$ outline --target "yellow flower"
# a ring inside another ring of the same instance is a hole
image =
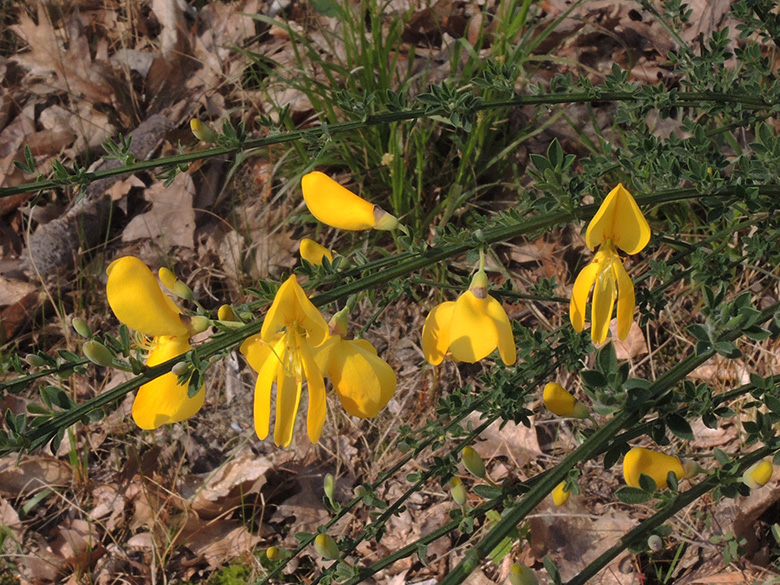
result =
[[[679,458],[639,447],[634,447],[624,456],[623,469],[624,477],[627,484],[632,487],[640,487],[639,479],[642,474],[650,476],[655,482],[659,490],[667,487],[667,477],[670,472],[674,472],[678,479],[685,476],[683,465]]]
[[[393,230],[398,228],[399,224],[397,219],[377,206],[368,202],[344,187],[323,173],[319,172],[310,172],[302,178],[302,191],[305,202],[309,210],[319,221],[336,228],[353,231],[370,229],[385,230]]]
[[[196,138],[204,142],[211,143],[217,142],[218,136],[216,132],[208,126],[204,124],[197,118],[193,118],[190,122],[191,131],[192,131]]]
[[[570,496],[570,490],[566,489],[566,483],[565,481],[558,484],[554,489],[552,493],[553,502],[555,506],[563,506],[568,500]]]
[[[486,357],[497,348],[504,363],[509,367],[516,362],[516,349],[510,321],[500,302],[487,293],[487,276],[481,267],[473,278],[469,290],[460,295],[457,301],[447,301],[437,306],[430,312],[425,321],[422,334],[422,347],[426,360],[433,365],[439,365],[447,353],[456,361],[474,363]]]
[[[543,401],[547,409],[559,416],[578,418],[587,418],[590,414],[589,410],[586,405],[578,400],[559,384],[553,382],[546,385],[543,392]]]
[[[771,460],[764,460],[755,464],[746,470],[743,475],[743,482],[752,489],[756,489],[768,483],[772,476],[773,472],[773,465]]]
[[[110,307],[118,319],[132,329],[152,338],[146,364],[151,367],[167,361],[192,349],[188,339],[193,332],[192,320],[180,315],[180,310],[170,298],[164,295],[150,269],[138,258],[127,256],[116,260],[108,266],[107,296]],[[188,397],[188,384],[179,384],[176,374],[167,373],[140,387],[132,408],[133,417],[137,425],[144,429],[154,429],[164,424],[179,422],[192,416],[201,409],[205,394],[203,386],[193,397]]]
[[[574,283],[570,307],[570,319],[575,330],[580,331],[584,328],[585,313],[589,292],[593,287],[593,296],[591,312],[591,337],[594,342],[601,343],[606,339],[616,299],[617,303],[617,328],[618,338],[623,340],[628,336],[635,306],[635,296],[633,283],[625,270],[617,248],[628,254],[636,254],[644,248],[649,241],[651,233],[647,222],[632,196],[620,183],[608,195],[591,221],[586,232],[586,243],[591,250],[599,249],[592,262],[581,271]]]
[[[302,259],[303,259],[314,265],[321,266],[323,263],[323,258],[327,258],[331,263],[333,260],[333,252],[313,240],[304,237],[300,242],[300,247],[299,251]]]
[[[295,277],[291,275],[287,281],[281,285],[264,320],[260,335],[248,338],[241,346],[241,351],[246,357],[250,365],[258,374],[255,390],[254,409],[254,422],[257,436],[263,440],[269,433],[272,385],[276,382],[276,410],[274,440],[277,445],[286,446],[291,442],[302,390],[303,381],[307,381],[308,393],[307,432],[311,441],[315,443],[319,441],[326,414],[326,401],[324,379],[316,361],[316,348],[324,342],[328,335],[328,326],[321,314],[306,296]]]
[[[362,418],[374,418],[384,408],[394,394],[397,384],[396,374],[390,366],[378,356],[375,347],[366,339],[343,340],[347,329],[345,309],[332,317],[329,327],[332,334],[318,350],[317,363],[331,381],[335,392],[344,408],[350,415]]]

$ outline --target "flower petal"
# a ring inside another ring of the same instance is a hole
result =
[[[140,428],[149,430],[158,428],[162,425],[182,421],[196,414],[204,403],[205,391],[202,386],[194,397],[188,397],[188,384],[179,385],[177,376],[172,373],[167,373],[141,386],[132,407],[132,417]],[[150,352],[146,364],[151,367],[163,363],[192,349],[186,337],[161,336],[156,339],[156,347]]]
[[[279,373],[283,369],[280,359],[286,345],[286,339],[281,335],[273,346],[258,342],[247,346],[248,339],[242,345],[241,349],[253,369],[257,371],[258,375],[255,387],[253,412],[254,416],[254,425],[258,438],[262,440],[268,436],[270,423],[272,386]]]
[[[397,385],[396,373],[385,361],[377,356],[375,348],[366,339],[343,340],[334,350],[328,373],[336,393],[345,409],[350,415],[365,418],[374,418],[393,396]]]
[[[498,347],[498,333],[495,322],[487,313],[487,298],[480,298],[474,295],[470,289],[459,296],[453,310],[450,328],[450,352],[453,360],[474,363],[484,358]]]
[[[432,309],[426,318],[423,328],[422,335],[422,347],[425,358],[431,365],[437,365],[441,363],[449,348],[450,340],[450,326],[455,305],[455,301],[447,301],[438,305]]]
[[[607,196],[590,222],[586,232],[586,243],[591,250],[611,239],[618,247],[628,254],[635,254],[642,250],[649,242],[651,231],[648,223],[630,192],[624,188],[622,184],[618,184]]]
[[[300,246],[299,251],[302,259],[303,259],[314,265],[321,266],[323,263],[323,258],[327,258],[331,263],[333,260],[333,254],[331,250],[308,238],[303,238],[300,242]]]
[[[572,291],[570,305],[570,320],[575,330],[581,332],[584,327],[585,315],[589,293],[599,271],[599,262],[594,261],[581,270],[576,279]]]
[[[621,341],[627,339],[633,320],[633,315],[635,307],[635,297],[634,286],[632,281],[625,269],[622,262],[619,259],[614,262],[612,266],[617,282],[618,293],[617,310],[617,336]]]
[[[305,340],[301,340],[298,348],[300,353],[304,375],[307,381],[308,404],[307,415],[307,431],[310,441],[315,444],[319,441],[326,418],[326,394],[323,376],[317,365],[313,352]]]
[[[140,259],[130,256],[126,256],[116,260],[108,266],[107,296],[109,304],[117,319],[132,329],[152,337],[165,336],[184,337],[188,336],[188,328],[181,320],[174,305],[162,292],[156,279],[149,268]]]
[[[288,375],[285,368],[280,367],[277,371],[276,386],[276,413],[274,435],[274,442],[280,446],[288,446],[291,442],[300,400],[302,385],[302,381]],[[287,358],[285,354],[283,361]]]
[[[486,312],[493,321],[498,335],[498,347],[502,360],[506,366],[511,366],[516,362],[517,354],[511,323],[508,316],[501,303],[491,296],[487,296]]]
[[[591,314],[591,338],[594,343],[601,343],[605,341],[608,332],[617,293],[614,270],[610,266],[615,262],[621,262],[616,255],[614,259],[608,259],[604,262],[599,263],[599,270],[594,287]]]
[[[543,395],[543,400],[545,407],[553,413],[559,416],[572,416],[574,413],[574,408],[577,401],[575,397],[566,390],[558,383],[552,382],[544,386]]]
[[[330,226],[345,230],[363,230],[373,228],[376,224],[374,212],[374,205],[363,199],[321,172],[312,172],[302,177],[302,190],[304,199],[309,210],[318,220]]]
[[[316,346],[323,342],[329,334],[327,323],[320,312],[307,297],[305,293],[298,283],[294,273],[280,287],[264,320],[261,332],[261,338],[266,341],[270,341],[281,329],[295,326],[304,330],[311,345]]]

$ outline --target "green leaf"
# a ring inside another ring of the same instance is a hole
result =
[[[473,490],[476,494],[485,499],[491,499],[495,498],[500,497],[503,493],[501,489],[493,486],[481,484],[474,486]]]
[[[685,418],[679,414],[673,413],[668,416],[666,420],[667,426],[672,433],[681,439],[690,440],[694,440],[694,435],[691,426]]]
[[[512,546],[514,542],[514,538],[506,537],[500,541],[498,545],[491,550],[488,554],[488,556],[495,564],[499,564],[504,557],[511,551]]]
[[[709,343],[711,340],[710,331],[704,326],[700,324],[693,324],[687,327],[689,333],[697,340]]]
[[[555,564],[549,556],[544,556],[543,562],[545,569],[555,585],[561,585],[562,581],[560,573]]]
[[[646,502],[652,499],[653,495],[647,491],[629,486],[624,486],[615,491],[615,497],[622,502],[628,504],[638,504]]]
[[[600,372],[595,370],[583,370],[580,374],[582,379],[587,386],[598,388],[603,388],[608,386],[608,381],[606,377]]]
[[[640,474],[639,481],[640,487],[643,491],[647,492],[652,493],[656,492],[658,488],[657,484],[654,479],[650,475],[644,474]]]

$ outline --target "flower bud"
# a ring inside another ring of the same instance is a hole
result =
[[[515,562],[510,569],[509,574],[509,580],[512,585],[537,585],[538,583],[537,579],[529,567],[521,563]]]
[[[354,488],[353,492],[355,496],[355,497],[362,498],[368,493],[366,489],[363,485],[359,485]]]
[[[752,489],[756,489],[768,483],[772,476],[773,472],[773,466],[771,460],[764,460],[753,465],[745,471],[742,477],[742,481]]]
[[[674,472],[678,479],[684,477],[684,470],[681,462],[678,458],[644,448],[634,447],[624,456],[623,469],[624,477],[627,484],[632,487],[640,487],[639,479],[642,474],[650,476],[655,482],[658,489],[664,489],[667,485],[667,477],[669,472]]]
[[[560,483],[556,486],[552,492],[552,496],[553,502],[555,506],[563,506],[568,500],[570,496],[570,491],[567,486],[565,481]]]
[[[92,362],[97,365],[105,367],[112,367],[114,356],[106,346],[99,342],[94,340],[86,341],[82,346],[82,350],[85,356]]]
[[[456,504],[462,507],[466,504],[467,498],[467,494],[465,489],[460,478],[454,477],[449,481],[449,484],[451,495]]]
[[[45,366],[47,362],[41,357],[35,354],[27,354],[24,359],[30,366],[36,367],[40,367]]]
[[[269,560],[273,561],[279,558],[280,552],[278,547],[276,546],[270,546],[265,552],[266,558]]]
[[[333,315],[328,324],[331,335],[337,335],[344,339],[347,335],[348,329],[348,310],[346,307]]]
[[[462,451],[462,460],[465,467],[470,473],[476,477],[483,479],[486,477],[485,465],[479,454],[470,446],[466,446]]]
[[[558,383],[553,382],[546,385],[543,392],[543,401],[548,410],[559,416],[578,418],[587,418],[590,414],[589,410],[586,405],[578,400]]]
[[[651,551],[656,552],[660,551],[663,547],[663,539],[659,535],[653,534],[648,537],[647,543],[648,547]]]
[[[231,306],[227,304],[224,304],[219,307],[218,312],[218,319],[221,321],[237,321],[235,314]]]
[[[83,337],[87,338],[91,338],[93,334],[91,329],[84,319],[78,318],[74,318],[72,321],[72,327],[77,333]]]
[[[698,463],[690,459],[681,459],[683,467],[684,475],[683,477],[689,479],[694,477],[699,474],[705,472]]]
[[[190,318],[189,323],[189,329],[193,334],[202,332],[206,330],[211,324],[211,320],[204,316],[200,315],[197,315]]]
[[[334,476],[329,473],[325,475],[323,483],[324,494],[331,503],[333,500],[335,489],[335,483]]]
[[[197,118],[193,118],[190,122],[191,131],[192,131],[196,138],[203,142],[211,143],[215,143],[218,137],[217,133],[208,126],[204,124]]]
[[[314,265],[319,266],[323,265],[323,258],[327,258],[331,263],[333,260],[333,252],[315,241],[308,238],[303,238],[300,242],[299,250],[301,258]]]
[[[335,560],[340,558],[340,552],[334,539],[330,536],[321,532],[315,537],[314,546],[316,551],[324,558],[328,560]]]
[[[177,296],[186,300],[194,301],[194,295],[191,289],[183,282],[177,278],[171,270],[165,267],[161,267],[158,272],[158,275],[163,285],[170,291]]]
[[[188,375],[190,371],[190,367],[188,363],[184,362],[178,362],[172,367],[171,372],[178,377]]]

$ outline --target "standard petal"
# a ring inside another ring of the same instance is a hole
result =
[[[611,266],[612,262],[608,260],[599,264],[599,271],[594,286],[591,313],[591,338],[594,343],[603,343],[606,339],[617,294],[614,270]],[[619,258],[615,257],[614,262],[620,262]]]
[[[585,315],[589,293],[599,271],[599,262],[593,261],[582,270],[578,275],[573,286],[570,304],[570,320],[575,330],[580,332],[584,329]]]
[[[203,386],[194,397],[188,397],[188,384],[179,385],[177,376],[172,373],[167,373],[141,386],[133,404],[132,411],[133,419],[139,427],[148,430],[157,428],[164,424],[175,423],[186,419],[197,413],[203,405],[205,394]],[[155,347],[148,356],[147,365],[151,367],[163,363],[192,349],[186,337],[182,338],[163,336],[157,338]]]
[[[498,335],[498,347],[502,360],[506,366],[511,366],[516,362],[517,354],[511,323],[507,314],[500,302],[488,295],[487,300],[486,311],[493,321]]]
[[[271,353],[272,348],[281,336],[278,336],[273,342],[267,343],[262,340],[258,335],[245,339],[240,348],[241,352],[246,358],[250,366],[255,372],[259,372],[268,357]]]
[[[140,259],[130,256],[126,256],[116,260],[108,266],[107,296],[109,304],[117,319],[132,329],[152,337],[164,336],[183,337],[188,336],[188,330],[176,311],[172,309],[173,304],[162,292],[156,279],[149,268]]]
[[[375,348],[365,339],[348,341],[342,340],[334,351],[328,374],[344,409],[351,415],[363,418],[374,418],[392,397],[397,385],[396,373],[386,362],[377,356]]]
[[[311,239],[307,238],[303,238],[300,242],[300,246],[299,250],[301,258],[312,264],[319,266],[323,264],[323,259],[326,258],[331,262],[333,261],[333,252]]]
[[[273,383],[283,368],[280,360],[286,344],[285,337],[281,336],[273,346],[256,344],[260,349],[254,350],[251,345],[246,352],[243,343],[241,349],[252,367],[258,372],[258,376],[255,387],[253,412],[254,416],[254,424],[257,435],[262,440],[268,436],[270,423],[271,405],[271,394]]]
[[[303,370],[307,383],[308,400],[307,419],[307,431],[310,441],[316,444],[319,440],[326,418],[326,394],[323,376],[316,362],[313,352],[306,341],[302,340],[299,347]]]
[[[323,316],[307,297],[305,293],[298,283],[295,275],[291,275],[280,287],[264,320],[261,332],[261,338],[269,342],[282,328],[296,326],[304,329],[312,346],[316,346],[323,342],[328,334],[328,326]]]
[[[321,172],[312,172],[302,177],[302,190],[304,199],[309,210],[319,221],[336,228],[346,230],[363,230],[373,228],[376,224],[374,212],[374,205],[363,199]]]
[[[474,363],[484,358],[498,347],[498,333],[495,322],[487,313],[487,298],[478,298],[470,290],[463,293],[456,302],[453,310],[450,328],[450,352],[453,360]]]
[[[618,247],[628,254],[634,254],[642,250],[649,241],[651,233],[649,225],[630,192],[624,188],[621,183],[617,185],[607,196],[592,219],[586,231],[586,242],[591,250],[611,239]]]
[[[422,335],[422,347],[426,360],[433,365],[437,365],[441,363],[449,348],[450,342],[450,326],[455,305],[455,301],[447,301],[438,305],[432,309],[426,318],[423,328]]]
[[[617,335],[620,340],[624,340],[628,337],[633,319],[633,315],[635,307],[635,294],[633,282],[627,273],[621,261],[618,259],[611,265],[617,281],[618,294],[617,309]]]

